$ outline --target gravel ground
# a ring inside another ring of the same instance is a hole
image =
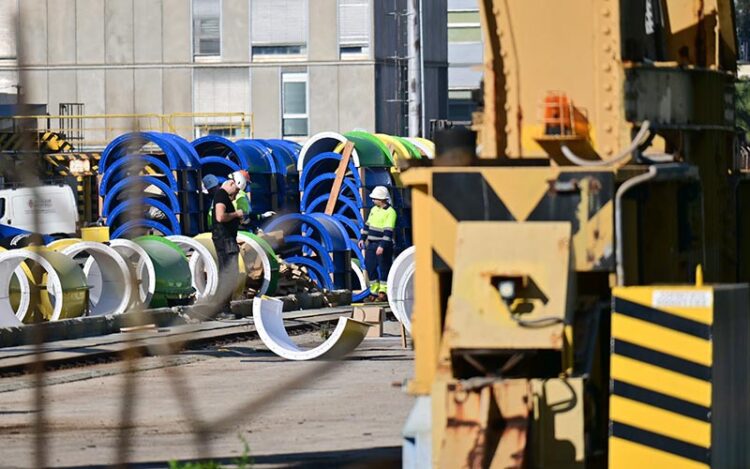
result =
[[[155,357],[138,360],[135,374],[135,393],[132,407],[131,450],[127,459],[141,467],[164,467],[172,460],[184,461],[205,458],[228,462],[243,455],[245,443],[257,467],[279,466],[312,467],[344,466],[352,461],[373,467],[386,467],[398,464],[401,429],[413,401],[399,386],[413,374],[413,351],[401,348],[397,324],[387,323],[386,337],[368,339],[347,359],[332,364],[316,362],[288,362],[272,354],[257,340],[186,352],[168,359]],[[47,373],[48,385],[44,387],[45,417],[48,428],[46,447],[48,465],[58,467],[86,467],[115,464],[121,440],[122,407],[125,395],[125,363],[119,362]],[[0,379],[0,440],[2,444],[1,467],[34,467],[34,421],[37,415],[33,403],[33,387],[29,375]],[[237,419],[225,427],[198,437],[196,421],[214,423],[227,416]],[[311,345],[322,341],[319,333],[308,333],[294,338],[297,342]],[[258,405],[248,405],[262,397],[266,399]]]

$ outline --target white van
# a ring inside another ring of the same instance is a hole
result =
[[[7,225],[18,229],[45,234],[75,234],[77,230],[78,216],[75,194],[69,185],[51,185],[47,186],[40,186],[33,189],[29,188],[0,189],[0,224]],[[34,223],[35,214],[37,214],[39,226],[35,228]]]

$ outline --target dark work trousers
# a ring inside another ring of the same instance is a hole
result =
[[[381,256],[377,256],[376,251],[378,246],[377,242],[367,243],[365,254],[365,264],[370,284],[374,282],[379,282],[379,287],[378,291],[371,291],[372,294],[376,294],[381,291],[386,293],[387,289],[387,279],[393,260],[393,247],[385,247]]]
[[[229,238],[220,234],[218,237],[215,229],[212,238],[217,255],[219,271],[219,285],[217,291],[218,300],[216,304],[218,308],[228,309],[232,294],[237,286],[238,278],[238,263],[239,247],[235,238]]]

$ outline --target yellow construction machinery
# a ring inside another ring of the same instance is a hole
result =
[[[475,116],[476,138],[454,129],[436,137],[438,156],[432,166],[405,169],[401,179],[412,188],[416,273],[413,333],[416,355],[415,375],[408,388],[419,400],[405,428],[404,466],[521,468],[648,467],[663,468],[750,467],[750,409],[746,404],[750,389],[750,332],[747,282],[750,277],[748,243],[740,242],[750,234],[746,170],[735,163],[734,91],[736,48],[733,6],[730,0],[582,0],[480,0],[485,50],[483,111]]]

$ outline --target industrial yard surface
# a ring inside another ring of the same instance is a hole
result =
[[[290,362],[274,355],[257,339],[186,351],[166,358],[148,357],[137,361],[130,461],[138,467],[166,467],[170,461],[189,461],[204,457],[229,465],[243,454],[246,442],[254,467],[292,466],[297,467],[335,467],[354,463],[356,467],[388,467],[400,464],[400,433],[413,401],[397,384],[409,378],[413,370],[413,352],[402,347],[396,323],[386,323],[386,337],[366,339],[352,355],[324,370],[325,374],[313,380],[287,386],[289,382],[303,374],[327,366],[318,362]],[[56,467],[86,467],[112,464],[116,462],[120,432],[126,366],[124,361],[48,372],[45,376],[48,385],[44,387],[48,438],[48,463]],[[3,444],[1,467],[34,467],[34,419],[33,376],[24,375],[0,378],[0,440]],[[209,434],[203,455],[189,418],[190,396],[194,398],[196,418],[209,423],[238,412],[252,400],[269,394],[273,397],[256,412],[249,412],[220,432]],[[313,345],[322,341],[320,332],[308,332],[293,338],[300,345]],[[181,384],[175,387],[173,377]]]

